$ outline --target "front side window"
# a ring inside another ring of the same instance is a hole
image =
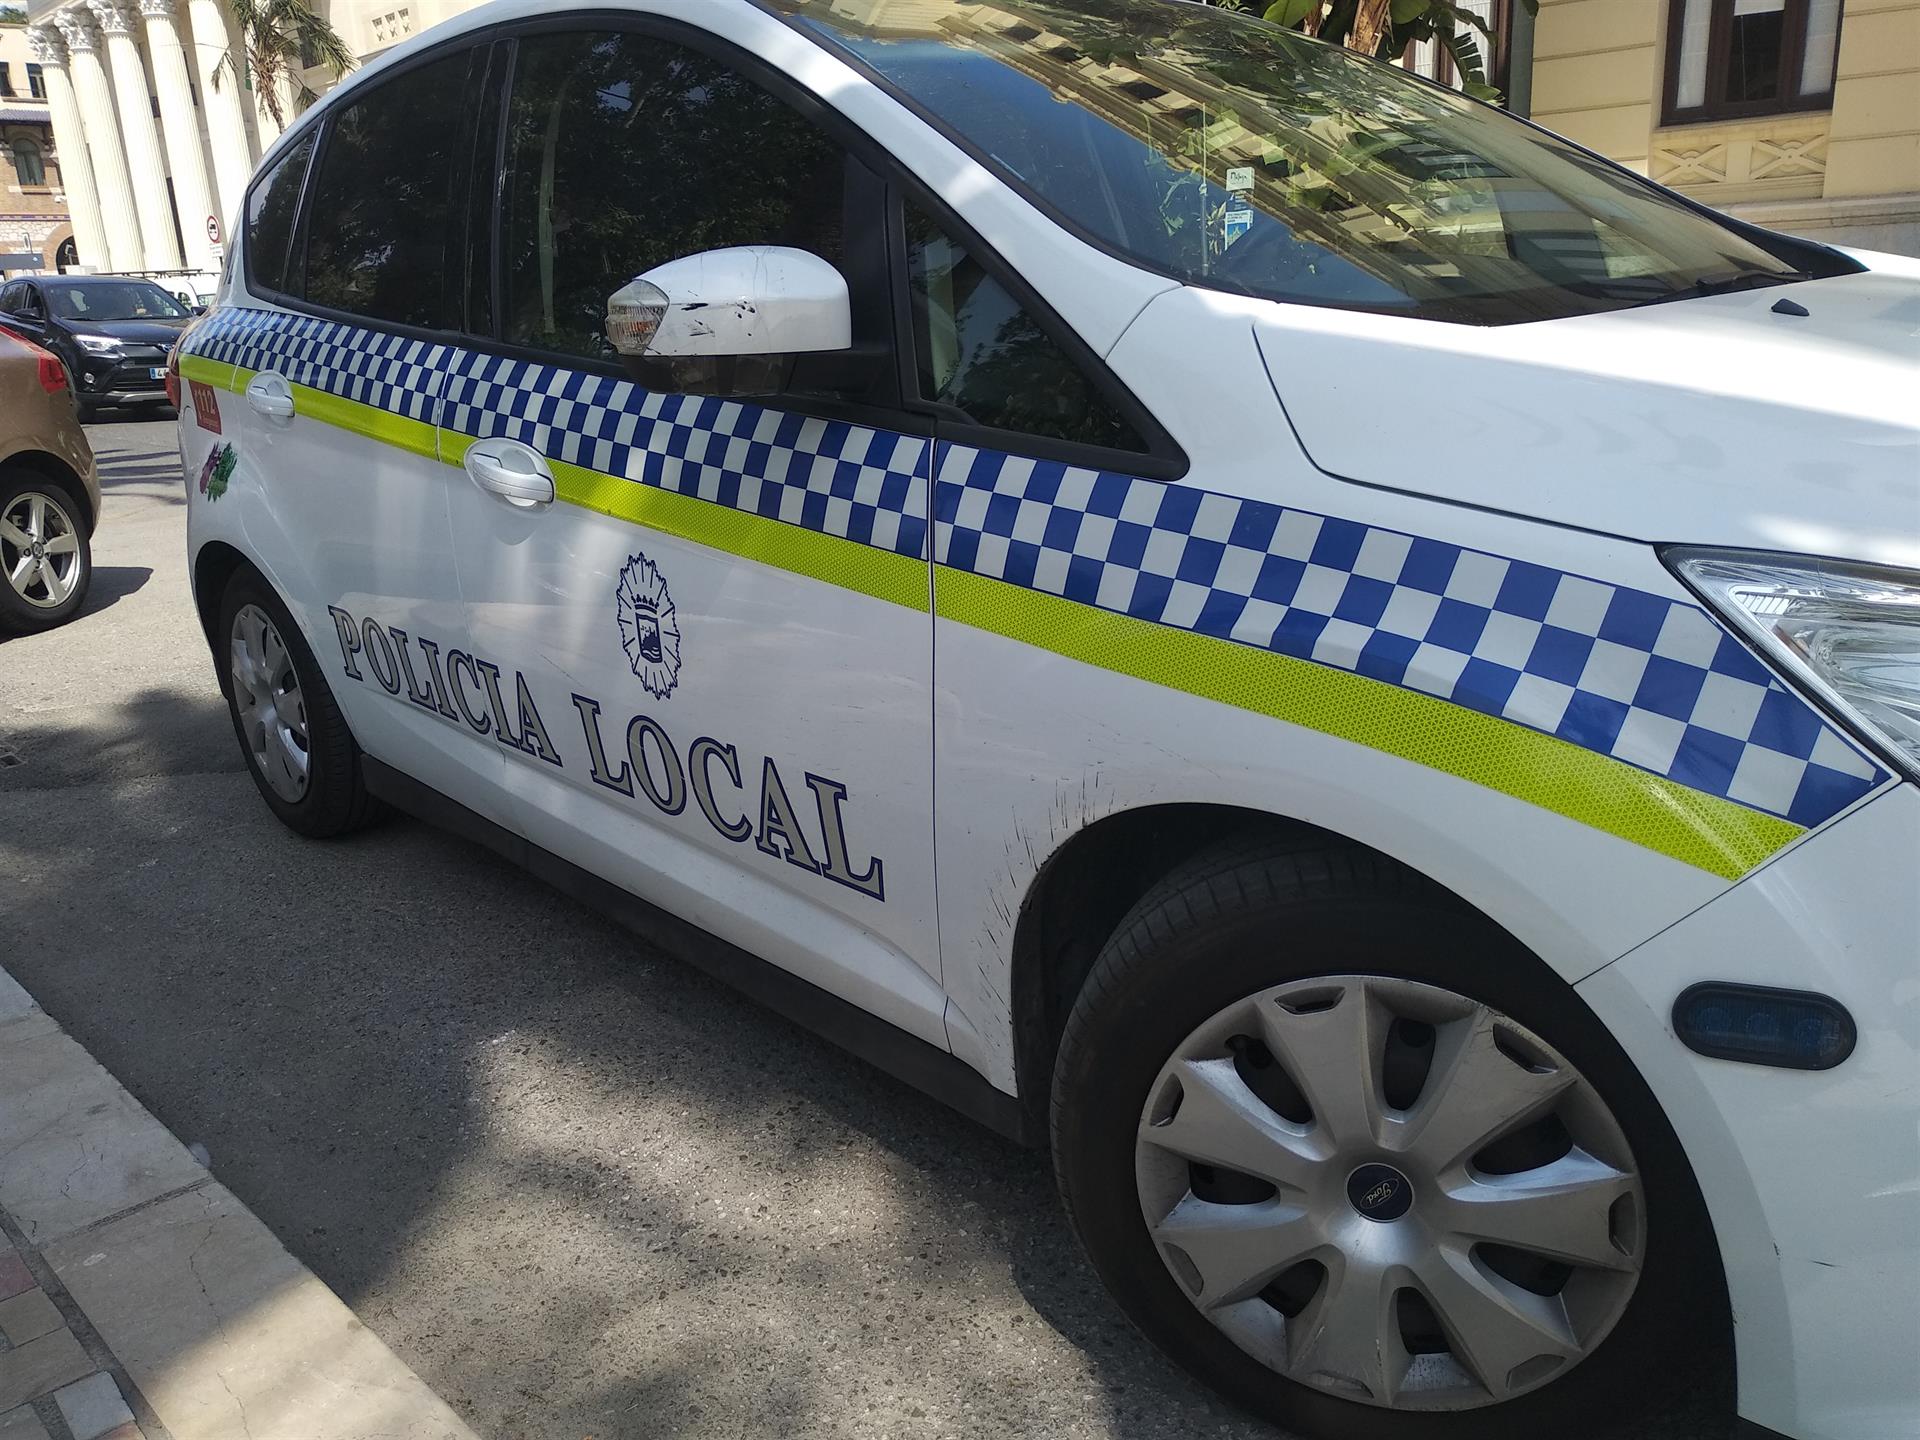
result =
[[[286,290],[286,272],[300,193],[315,140],[311,133],[290,148],[252,189],[247,202],[245,242],[249,274],[257,287],[269,291]]]
[[[962,247],[921,211],[909,205],[906,215],[907,246],[913,301],[917,365],[922,396],[962,410],[973,424],[1109,448],[1143,451],[1147,448],[1118,410],[1065,351],[1041,327],[1031,314]]]
[[[449,235],[457,178],[471,131],[474,101],[468,82],[470,54],[463,51],[386,81],[346,104],[332,119],[320,155],[306,210],[304,297],[310,303],[382,321],[433,328],[449,328]]]
[[[1499,112],[1347,51],[1220,8],[1142,0],[1009,0],[990,6],[944,0],[875,9],[819,0],[768,0],[801,30],[863,66],[1007,181],[1071,227],[1140,264],[1184,282],[1277,300],[1479,324],[1512,323],[1640,305],[1719,286],[1779,283],[1798,277],[1790,265],[1630,174]]]
[[[578,356],[613,358],[603,330],[607,298],[635,276],[674,258],[726,246],[772,244],[802,248],[844,268],[845,154],[833,141],[776,98],[720,61],[670,42],[627,32],[562,33],[529,36],[520,42],[508,119],[502,219],[503,339]]]
[[[1665,117],[1671,123],[1741,118],[1795,110],[1826,108],[1831,104],[1843,0],[1670,0]]]
[[[53,315],[61,319],[100,321],[185,318],[189,313],[160,286],[149,281],[88,279],[83,281],[48,282],[45,288]]]

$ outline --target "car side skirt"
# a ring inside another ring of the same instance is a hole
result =
[[[362,755],[363,776],[369,791],[392,806],[438,827],[475,840],[564,893],[630,929],[670,955],[701,970],[978,1123],[1024,1146],[1040,1146],[1046,1131],[1037,1109],[998,1089],[962,1061],[834,995],[650,903],[481,816],[429,786],[372,757]]]

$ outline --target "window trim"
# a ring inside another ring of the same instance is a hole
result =
[[[349,90],[332,92],[324,103],[283,136],[270,154],[277,156],[297,146],[309,132],[316,140],[301,180],[294,225],[289,242],[288,271],[304,277],[308,225],[313,206],[315,181],[339,110],[391,82],[461,51],[485,52],[496,34],[472,29],[453,36],[385,70],[372,82]],[[240,212],[241,254],[240,278],[248,296],[298,313],[363,328],[441,344],[460,343],[463,331],[411,325],[308,302],[306,298],[259,284],[255,276],[245,217],[257,190],[271,172],[264,156],[260,168],[244,193]],[[477,111],[468,113],[468,126],[477,126]],[[473,135],[469,129],[465,151],[471,156]],[[450,203],[450,225],[461,220]]]
[[[900,407],[885,408],[797,395],[768,396],[751,402],[791,413],[883,425],[907,434],[930,433],[942,440],[1088,468],[1118,470],[1148,478],[1178,480],[1190,470],[1190,460],[1159,421],[1079,335],[953,209],[857,123],[772,64],[715,32],[679,19],[655,14],[577,10],[501,25],[493,37],[510,43],[530,34],[592,30],[636,33],[683,45],[736,70],[823,131],[878,178],[888,190],[888,269],[894,296],[892,344],[899,372]],[[951,232],[1109,398],[1150,448],[1145,452],[1117,450],[958,422],[954,409],[919,398],[910,322],[903,328],[909,283],[900,213],[901,196],[910,196]],[[490,353],[624,379],[631,378],[621,365],[508,342],[498,337],[463,336],[461,344]],[[497,332],[504,246],[500,243],[501,208],[494,206],[495,328]],[[510,107],[517,69],[517,52],[500,99]],[[504,150],[507,111],[503,109],[499,135]],[[503,169],[496,168],[493,179],[497,197]]]
[[[1702,105],[1683,110],[1678,105],[1681,57],[1688,0],[1667,0],[1668,15],[1664,61],[1661,122],[1664,127],[1736,122],[1799,113],[1831,111],[1836,96],[1839,41],[1845,25],[1845,6],[1841,4],[1836,22],[1835,73],[1825,91],[1807,97],[1794,93],[1775,100],[1738,102],[1716,101],[1713,97],[1724,94],[1731,47],[1730,30],[1734,0],[1705,0],[1712,6],[1707,44],[1706,100]],[[1811,0],[1785,0],[1785,33],[1780,66],[1782,80],[1798,91],[1811,21]]]

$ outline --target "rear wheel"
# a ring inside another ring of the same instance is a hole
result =
[[[91,578],[90,541],[83,509],[66,489],[33,472],[0,471],[0,627],[20,634],[49,629],[71,619],[84,602]]]
[[[1681,1377],[1728,1333],[1723,1290],[1703,1209],[1677,1142],[1644,1085],[1581,1001],[1489,921],[1371,851],[1239,848],[1200,858],[1155,887],[1106,944],[1069,1020],[1055,1074],[1053,1130],[1062,1194],[1089,1255],[1134,1321],[1177,1360],[1248,1407],[1314,1436],[1417,1440],[1602,1432],[1603,1417],[1647,1403],[1656,1377]]]
[[[383,812],[364,787],[360,752],[312,654],[282,601],[256,572],[244,568],[233,575],[223,597],[219,632],[226,640],[221,677],[235,731],[256,786],[269,807],[291,830],[315,838],[337,837],[364,827]]]

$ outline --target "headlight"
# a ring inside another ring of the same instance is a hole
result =
[[[77,334],[73,337],[83,349],[92,354],[104,356],[118,354],[122,348],[121,341],[112,337]]]
[[[1674,549],[1664,556],[1679,576],[1782,671],[1826,703],[1829,708],[1914,779],[1920,780],[1920,573],[1804,557]]]

